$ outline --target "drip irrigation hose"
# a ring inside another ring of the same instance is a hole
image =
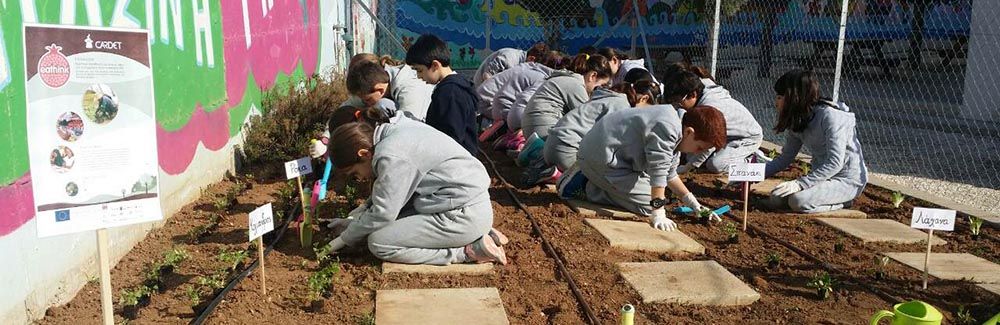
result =
[[[595,325],[599,323],[590,306],[584,298],[582,293],[577,286],[575,281],[572,275],[565,266],[564,258],[550,242],[546,238],[536,220],[526,207],[517,197],[514,191],[512,190],[513,186],[501,175],[494,162],[482,149],[479,149],[480,156],[483,156],[490,166],[497,178],[502,182],[507,193],[521,211],[523,211],[530,222],[532,226],[533,232],[537,234],[542,243],[543,248],[546,252],[555,262],[560,273],[566,281],[580,306],[588,324]]]
[[[244,279],[250,274],[259,266],[260,260],[256,260],[230,281],[215,297],[197,317],[192,320],[189,324],[194,325],[200,325],[209,318],[214,310],[225,297],[228,292],[234,288]],[[297,213],[302,207],[297,204],[290,209],[290,213],[286,215],[286,219],[275,237],[266,247],[264,253],[265,258],[273,249],[273,246],[282,239],[292,220],[297,218]]]
[[[766,238],[776,242],[797,254],[817,264],[827,271],[836,274],[846,277],[850,277],[849,274],[841,270],[787,241],[772,235],[752,224],[747,224],[748,229],[755,234]],[[844,282],[854,282],[881,297],[895,304],[903,301],[903,300],[884,291],[875,287],[866,281],[859,279],[851,279]],[[731,211],[724,214],[733,220],[740,221],[743,220],[735,215]]]

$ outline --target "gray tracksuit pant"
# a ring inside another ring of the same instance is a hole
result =
[[[348,246],[358,246],[366,243],[374,255],[387,261],[400,263],[444,265],[465,262],[467,258],[462,251],[464,246],[473,242],[488,233],[492,225],[493,215],[488,192],[490,178],[481,162],[447,135],[419,121],[397,117],[375,129],[372,164],[375,177],[372,194],[363,211],[340,236]]]
[[[862,192],[867,182],[867,172],[859,140],[856,133],[856,117],[843,102],[838,105],[825,100],[813,107],[813,118],[802,132],[789,131],[781,155],[767,164],[766,173],[768,177],[787,168],[798,153],[803,145],[813,154],[812,165],[810,173],[796,180],[803,190],[786,197],[788,206],[794,211],[809,213],[823,212],[841,209],[846,203],[851,201]]]
[[[568,112],[549,130],[549,135],[546,140],[543,155],[547,163],[554,165],[561,171],[567,171],[577,160],[577,156],[582,138],[594,127],[595,123],[609,113],[630,107],[626,95],[602,88],[597,88],[591,100]]]
[[[589,100],[590,95],[587,93],[582,75],[566,70],[558,70],[552,72],[549,77],[534,94],[525,108],[521,121],[521,126],[525,137],[529,137],[533,132],[542,138],[546,138],[549,130],[565,113],[574,109],[583,103]]]
[[[677,177],[676,170],[680,156],[675,150],[682,137],[681,121],[672,107],[667,104],[639,109],[625,109],[612,112],[597,122],[592,130],[581,141],[577,164],[589,181],[585,189],[588,200],[598,203],[611,204],[625,208],[632,212],[647,216],[651,213],[650,200],[651,187],[665,187],[668,181]]]

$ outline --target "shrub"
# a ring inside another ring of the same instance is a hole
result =
[[[806,286],[813,289],[817,290],[817,294],[819,298],[824,300],[828,298],[833,291],[836,284],[836,280],[831,277],[828,272],[824,272],[815,276],[808,282]]]
[[[315,137],[324,130],[328,118],[339,105],[347,99],[348,95],[343,76],[335,76],[327,81],[316,74],[301,80],[291,80],[286,84],[275,87],[264,93],[261,103],[262,115],[252,117],[246,130],[243,151],[246,158],[246,163],[264,176],[274,176],[283,170],[282,163],[299,158],[308,153],[309,140]]]
[[[226,264],[228,270],[234,271],[238,268],[239,264],[243,262],[247,258],[248,254],[246,250],[236,250],[232,251],[222,251],[218,254],[217,259],[222,262]]]

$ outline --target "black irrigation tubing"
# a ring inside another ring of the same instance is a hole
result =
[[[214,310],[221,302],[225,297],[228,292],[234,288],[253,271],[258,267],[260,260],[256,260],[246,268],[229,282],[225,288],[216,295],[208,306],[196,317],[188,324],[195,325],[200,325],[209,318]],[[297,212],[301,206],[297,204],[290,209],[291,213],[287,214],[285,221],[277,235],[266,247],[264,253],[265,258],[273,249],[273,246],[282,239],[292,220],[297,218]]]
[[[874,293],[882,298],[894,303],[899,303],[903,300],[886,292],[870,284],[866,281],[859,279],[851,279],[849,274],[841,270],[787,241],[773,235],[752,224],[747,224],[748,229],[754,233],[776,242],[797,254],[817,264],[829,272],[837,274],[848,278],[850,280],[844,282],[854,282]],[[734,220],[743,221],[731,211],[724,214]]]
[[[530,222],[534,231],[542,241],[543,248],[549,256],[551,256],[555,262],[559,271],[565,279],[582,310],[588,324],[595,325],[599,323],[590,306],[584,298],[582,293],[577,286],[572,274],[567,269],[561,256],[556,249],[546,238],[536,220],[527,208],[517,197],[515,193],[512,189],[513,187],[501,174],[497,168],[494,161],[480,148],[479,152],[489,164],[496,175],[504,185],[505,190],[518,207],[519,209],[523,211]]]

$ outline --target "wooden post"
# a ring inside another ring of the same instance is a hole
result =
[[[305,213],[307,199],[304,192],[303,187],[302,180],[302,176],[298,176],[297,178],[296,176],[300,198],[300,205],[301,203],[303,209],[303,213]]]
[[[257,241],[258,245],[258,256],[259,260],[262,295],[267,296],[266,279],[265,271],[264,252],[264,248],[263,241],[262,237],[258,237]]]
[[[745,233],[747,229],[748,219],[748,210],[749,188],[749,182],[744,182],[743,213],[743,230]]]
[[[931,251],[931,244],[933,229],[929,229],[928,231],[927,244],[927,248],[925,258],[925,264],[923,278],[923,286],[922,284],[923,289],[927,289],[928,278],[929,268],[929,258]]]
[[[111,278],[110,274],[109,251],[107,235],[107,229],[101,228],[96,231],[101,289],[101,301],[103,320],[103,325],[114,325]]]

